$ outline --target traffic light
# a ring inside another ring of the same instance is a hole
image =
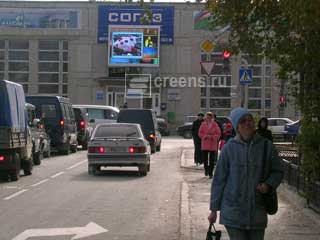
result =
[[[284,108],[285,106],[285,97],[284,96],[280,96],[280,102],[279,106],[280,108]]]
[[[225,73],[229,73],[230,71],[230,61],[231,53],[229,51],[225,50],[224,52],[223,50],[223,72]]]

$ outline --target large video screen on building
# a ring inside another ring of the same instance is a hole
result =
[[[109,66],[136,66],[155,67],[159,66],[159,58],[160,36],[160,26],[135,26],[113,25],[109,25],[109,37],[108,46],[109,51],[108,58],[108,62]]]

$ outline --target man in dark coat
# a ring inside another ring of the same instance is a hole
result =
[[[194,161],[196,165],[198,165],[202,164],[202,160],[201,145],[201,139],[198,135],[198,132],[201,125],[203,121],[204,115],[202,112],[199,112],[197,116],[198,116],[198,119],[193,122],[192,127],[192,133],[194,144],[195,149],[194,152]]]
[[[272,133],[268,128],[268,122],[267,118],[264,117],[260,119],[258,124],[258,128],[256,132],[264,138],[269,139],[271,141],[273,141]]]

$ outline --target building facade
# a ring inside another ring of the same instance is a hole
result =
[[[126,102],[129,107],[153,108],[159,116],[164,116],[174,123],[181,123],[186,116],[193,115],[200,111],[212,111],[221,116],[227,116],[232,108],[239,106],[248,107],[251,112],[262,116],[273,117],[283,116],[296,118],[296,113],[292,107],[279,109],[279,96],[284,95],[282,83],[276,76],[277,66],[264,57],[243,54],[230,57],[227,69],[223,56],[228,32],[227,28],[221,27],[210,31],[205,24],[207,14],[204,9],[204,5],[187,3],[153,3],[158,12],[152,24],[161,26],[159,52],[159,65],[154,67],[136,66],[108,66],[109,49],[108,38],[104,37],[110,24],[137,25],[138,14],[131,8],[139,8],[138,5],[127,5],[123,3],[81,2],[0,2],[0,78],[10,80],[22,84],[27,95],[42,94],[67,96],[75,104],[93,104],[110,105],[120,107]],[[151,92],[150,97],[138,98],[129,98],[128,93],[129,82],[128,78],[129,74],[150,76]],[[253,70],[252,83],[248,85],[240,85],[240,68],[249,68]],[[202,43],[208,39],[215,46],[209,52],[204,49]],[[208,76],[206,69],[199,64],[206,61],[213,62],[213,68],[210,67]]]

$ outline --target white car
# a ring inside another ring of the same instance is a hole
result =
[[[268,129],[271,130],[272,134],[275,135],[283,134],[283,133],[285,129],[286,124],[290,124],[294,122],[290,119],[286,118],[268,118]]]
[[[95,175],[99,172],[101,167],[116,166],[120,167],[125,166],[130,166],[137,167],[141,176],[146,176],[150,169],[150,157],[151,151],[149,142],[145,139],[139,124],[119,123],[103,123],[97,125],[88,144],[88,171],[89,175]]]

